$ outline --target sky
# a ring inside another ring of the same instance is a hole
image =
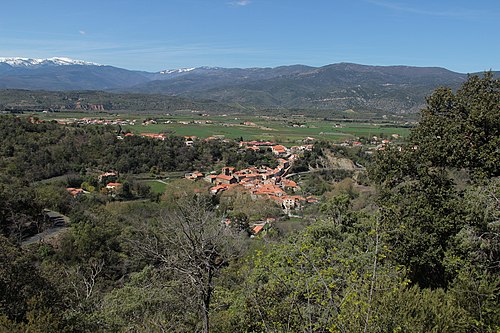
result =
[[[464,73],[488,70],[500,70],[500,0],[209,0],[35,0],[9,1],[3,0],[0,7],[0,57],[22,57],[33,58],[66,57],[135,70],[158,71],[167,69],[206,66],[233,67],[271,67],[296,64],[319,66],[342,62],[377,65],[437,66]]]

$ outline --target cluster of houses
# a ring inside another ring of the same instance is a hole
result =
[[[161,123],[162,124],[172,124],[176,123],[184,125],[196,124],[199,125],[213,124],[213,120],[177,120],[179,121],[171,120],[159,121],[155,119],[147,118],[149,119],[145,119],[141,124],[145,126],[149,125]]]
[[[186,174],[185,178],[192,180],[202,179],[213,185],[210,189],[210,193],[214,195],[235,187],[239,187],[249,193],[254,200],[261,197],[270,199],[279,205],[283,209],[285,213],[290,214],[293,210],[300,209],[307,203],[314,203],[318,201],[316,197],[304,197],[299,195],[289,194],[296,192],[300,189],[296,182],[285,177],[289,171],[293,162],[298,155],[286,147],[281,145],[275,145],[270,142],[263,142],[252,141],[248,142],[241,142],[240,146],[244,146],[248,149],[259,149],[262,147],[269,147],[273,153],[277,157],[278,165],[276,168],[264,167],[251,167],[237,171],[234,167],[223,167],[220,174],[211,174],[205,175],[198,171],[191,172]],[[303,146],[294,148],[298,151],[313,148]]]
[[[258,151],[262,149],[269,149],[278,157],[284,158],[288,158],[306,150],[312,151],[313,147],[313,144],[308,144],[297,146],[293,146],[289,148],[282,145],[278,145],[275,143],[267,141],[242,141],[239,143],[239,147],[251,150]],[[311,138],[305,138],[308,139],[313,139]]]
[[[387,139],[381,139],[376,136],[373,136],[371,140],[370,144],[375,145],[375,150],[385,150],[387,146],[391,144],[392,142],[391,140]],[[400,135],[398,134],[392,134],[391,137],[392,139],[396,140],[400,139]]]
[[[143,126],[146,126],[160,123],[163,124],[172,124],[176,123],[184,125],[196,124],[200,125],[213,124],[213,120],[191,120],[187,121],[179,120],[180,121],[171,120],[159,121],[155,119],[150,118],[146,118],[142,123]]]
[[[372,146],[368,150],[385,150],[386,147],[392,143],[392,141],[388,139],[381,139],[376,136],[373,136],[367,143]],[[360,147],[364,145],[364,143],[358,140],[347,140],[337,145],[347,147],[351,146],[354,147]],[[398,139],[401,137],[397,134],[393,134],[390,136],[394,139]]]
[[[59,125],[60,124],[64,125],[68,124],[91,125],[134,125],[136,124],[136,120],[118,119],[88,118],[82,118],[78,119],[74,118],[76,119],[61,119],[57,121]]]
[[[106,189],[107,193],[113,196],[117,193],[115,192],[120,189],[123,184],[115,181],[119,176],[117,172],[106,172],[98,175],[98,182],[103,185],[102,189]],[[72,195],[75,199],[85,194],[89,193],[82,188],[78,188],[68,187],[66,189],[70,195]]]
[[[141,137],[155,139],[163,141],[168,138],[168,134],[159,133],[161,134],[149,133],[141,133],[140,135]],[[197,138],[196,136],[183,136],[186,146],[192,146]],[[135,135],[131,133],[127,133],[126,135],[125,133],[125,137],[129,136],[133,136]]]

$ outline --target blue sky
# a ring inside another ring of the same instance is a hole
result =
[[[0,7],[0,57],[11,56],[40,58],[62,56],[132,69],[152,71],[184,67],[210,66],[233,67],[272,67],[281,65],[302,64],[317,66],[341,62],[350,62],[373,65],[438,66],[461,72],[475,72],[489,69],[500,70],[500,0],[238,0],[87,0],[83,1],[61,0],[25,0],[21,1],[4,1]]]

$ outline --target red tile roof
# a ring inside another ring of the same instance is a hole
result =
[[[281,145],[277,145],[272,147],[272,150],[276,152],[286,152],[287,150],[285,146]]]
[[[252,230],[252,231],[254,234],[258,234],[264,227],[264,225],[256,225]]]
[[[225,180],[229,180],[228,181],[234,178],[233,176],[227,176],[223,174],[220,174],[215,177],[218,178]]]
[[[143,137],[145,137],[157,139],[164,140],[166,138],[165,135],[161,134],[147,133],[141,133],[140,135]]]
[[[210,191],[215,194],[219,192],[219,191],[223,191],[227,189],[228,187],[228,185],[222,184],[220,185],[215,186],[211,188],[210,187]]]
[[[293,187],[291,188],[297,187],[297,185],[295,181],[284,179],[282,182],[283,186],[288,187]]]
[[[83,194],[84,192],[84,190],[80,188],[67,188],[67,191],[74,197],[75,197],[80,194]]]

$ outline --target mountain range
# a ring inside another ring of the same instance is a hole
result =
[[[448,86],[455,89],[467,79],[467,74],[453,72],[444,68],[432,67],[386,66],[372,66],[347,63],[334,64],[321,67],[314,67],[302,65],[283,66],[272,68],[237,68],[203,67],[166,70],[154,73],[142,71],[135,71],[65,58],[36,59],[24,58],[0,58],[0,89],[17,89],[58,91],[81,90],[95,90],[124,93],[162,94],[198,100],[210,100],[231,105],[264,109],[289,109],[344,110],[349,109],[358,110],[369,109],[395,113],[412,113],[417,111],[425,104],[425,99],[437,86]]]

